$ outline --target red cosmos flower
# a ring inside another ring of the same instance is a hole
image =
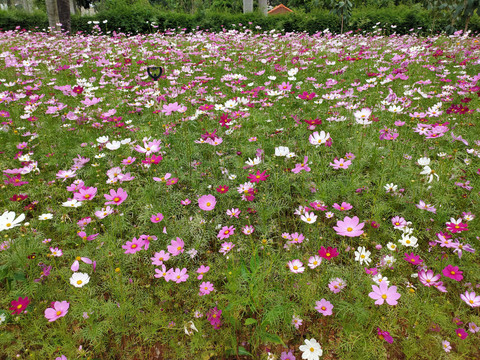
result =
[[[464,223],[454,224],[456,223],[448,223],[447,226],[447,230],[451,232],[451,233],[455,233],[464,231],[468,231],[468,224]]]
[[[463,278],[463,271],[460,271],[458,267],[449,264],[444,268],[442,272],[445,277],[448,277],[457,281],[461,281]]]
[[[18,300],[19,301],[13,300],[12,300],[10,309],[8,310],[13,310],[12,315],[17,314],[19,314],[25,310],[28,305],[29,305],[30,301],[28,298],[28,297],[23,298],[19,297]]]
[[[265,175],[266,171],[265,171],[261,173],[257,169],[257,173],[256,175],[252,174],[250,174],[246,177],[253,183],[258,183],[261,181],[266,181],[266,179],[271,175]]]
[[[330,260],[333,258],[338,256],[338,253],[337,248],[328,247],[325,249],[326,248],[322,246],[320,250],[318,252],[320,257],[324,258],[325,259]]]
[[[82,93],[84,89],[84,88],[80,86],[76,86],[71,90],[75,93],[78,94],[82,94]]]
[[[228,186],[222,185],[218,187],[217,186],[216,191],[223,194],[227,192],[228,192],[229,188]]]
[[[22,201],[28,198],[28,195],[18,194],[19,195],[15,194],[8,200],[15,201]]]

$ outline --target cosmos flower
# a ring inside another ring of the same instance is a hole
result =
[[[340,235],[350,237],[355,237],[359,236],[364,233],[362,230],[365,224],[363,223],[359,223],[359,219],[356,215],[352,218],[347,216],[342,220],[337,221],[337,226],[333,227],[339,236]]]

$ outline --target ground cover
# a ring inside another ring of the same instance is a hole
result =
[[[357,34],[252,32],[238,25],[238,29],[219,33],[171,31],[134,37],[116,33],[69,37],[11,30],[0,34],[1,191],[0,206],[0,354],[7,359],[227,359],[466,359],[479,358],[480,292],[479,238],[480,132],[480,39],[461,34],[430,37],[383,35],[381,28],[372,35]],[[165,74],[155,83],[147,75],[148,66],[162,66]]]

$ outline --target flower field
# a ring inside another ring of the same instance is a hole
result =
[[[385,35],[380,27],[374,34],[288,33],[251,31],[238,24],[237,29],[218,33],[173,31],[133,36],[116,33],[66,37],[18,30],[0,33],[0,236],[0,359],[9,359],[409,359],[480,359],[480,224],[480,38],[459,33],[429,37]],[[155,82],[148,76],[148,67],[163,67],[163,75]]]

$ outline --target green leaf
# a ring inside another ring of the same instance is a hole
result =
[[[13,278],[17,281],[25,281],[26,279],[25,274],[20,272],[16,272],[18,273],[14,273]]]
[[[281,344],[285,346],[284,342],[283,341],[278,335],[269,333],[267,332],[262,332],[261,336],[260,336],[263,341],[268,343]]]
[[[251,325],[257,323],[257,320],[253,318],[248,318],[245,320],[245,324],[246,326]]]
[[[253,358],[253,355],[247,351],[244,347],[240,346],[238,348],[238,355],[248,356],[252,356]]]

